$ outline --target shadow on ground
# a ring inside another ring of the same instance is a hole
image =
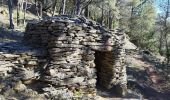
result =
[[[15,30],[6,29],[4,28],[0,28],[0,43],[2,43],[12,41],[21,41],[23,36],[23,32]]]
[[[132,66],[128,67],[127,66],[128,82],[128,88],[141,94],[145,97],[144,98],[151,100],[169,100],[170,95],[170,91],[169,89],[165,90],[161,90],[161,88],[159,91],[158,87],[164,87],[162,86],[167,84],[166,83],[164,80],[163,82],[159,84],[159,83],[157,84],[153,83],[150,78],[152,77],[148,74],[148,73],[146,69],[142,70],[138,68],[136,68]],[[143,55],[141,59],[137,59],[150,65],[152,65],[148,67],[152,67],[157,70],[160,69],[162,69],[163,70],[162,65],[156,58],[156,60],[150,55]],[[162,73],[157,73],[161,76],[164,72],[165,71],[160,72]],[[143,67],[145,66],[140,66]],[[131,63],[133,63],[132,61]]]

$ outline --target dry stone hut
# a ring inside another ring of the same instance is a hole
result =
[[[48,57],[47,55],[48,62],[47,66],[44,70],[44,74],[41,76],[40,80],[46,83],[50,84],[56,88],[61,89],[67,89],[72,92],[79,91],[81,90],[83,94],[95,94],[96,90],[96,84],[98,84],[109,89],[113,87],[114,85],[118,85],[122,87],[122,88],[126,88],[126,82],[127,84],[126,75],[126,70],[124,58],[125,57],[124,42],[125,35],[119,30],[110,31],[104,28],[97,23],[93,21],[87,19],[82,17],[58,16],[51,18],[47,18],[41,21],[29,23],[27,26],[26,31],[24,38],[24,41],[29,44],[33,45],[37,47],[44,47],[48,52]]]

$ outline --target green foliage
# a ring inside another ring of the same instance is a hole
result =
[[[152,47],[154,38],[153,35],[154,33],[153,32],[155,25],[156,17],[156,13],[153,3],[148,2],[146,3],[139,9],[138,10],[137,14],[132,15],[130,20],[131,20],[129,24],[130,24],[129,27],[129,34],[132,42],[133,42],[139,47],[146,49],[152,49],[149,47]]]

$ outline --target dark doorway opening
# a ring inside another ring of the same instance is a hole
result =
[[[110,88],[111,82],[113,78],[113,76],[114,72],[113,74],[114,60],[113,62],[114,58],[113,52],[109,51],[110,52],[104,51],[95,51],[95,61],[94,61],[96,66],[97,74],[96,72],[97,76],[97,81],[96,86],[97,90],[97,94],[102,97],[117,97],[116,93],[115,92],[116,89],[114,88],[116,87]]]
[[[97,73],[97,83],[96,85],[102,86],[109,89],[111,87],[112,81],[114,74],[113,68],[114,66],[114,56],[112,51],[107,51],[109,52],[105,51],[95,51],[95,62]]]
[[[103,58],[104,54],[103,56],[104,53],[99,51],[95,51],[95,62],[97,73],[96,72],[97,76],[97,81],[96,86],[101,86],[101,81],[102,81],[101,77],[102,63]]]

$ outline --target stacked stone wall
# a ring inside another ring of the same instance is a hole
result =
[[[110,31],[104,28],[95,22],[88,20],[83,17],[59,17],[49,18],[36,23],[30,23],[27,25],[26,32],[24,38],[25,43],[33,45],[37,47],[42,47],[46,48],[48,52],[48,56],[47,58],[49,62],[46,69],[45,68],[45,73],[41,76],[40,80],[44,82],[48,83],[58,89],[62,88],[63,89],[67,89],[75,94],[77,90],[80,91],[84,94],[95,94],[96,90],[96,82],[99,81],[100,85],[110,89],[114,85],[126,85],[126,69],[124,63],[124,57],[125,55],[123,46],[124,44],[124,34],[119,30]],[[99,59],[100,62],[95,62],[95,59]],[[96,56],[95,52],[100,52]],[[97,76],[100,77],[97,81]],[[98,58],[95,57],[102,57]]]

